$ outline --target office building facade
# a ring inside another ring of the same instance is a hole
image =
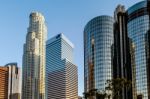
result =
[[[113,31],[114,37],[114,43],[111,50],[112,51],[112,55],[110,56],[106,54],[108,58],[109,56],[113,61],[113,65],[111,69],[111,71],[107,74],[112,73],[114,79],[117,78],[125,78],[130,81],[132,81],[132,83],[131,88],[129,88],[123,87],[121,91],[120,92],[120,98],[123,99],[149,99],[150,97],[150,64],[150,2],[149,0],[140,2],[132,6],[127,10],[126,11],[123,5],[118,5],[115,11],[114,16],[114,29],[109,31]],[[104,48],[98,47],[98,49],[96,44],[105,45],[105,44],[100,44],[100,42],[105,42],[104,36],[102,34],[99,38],[97,33],[105,32],[105,24],[108,22],[102,23],[100,23],[98,18],[94,18],[93,20],[89,22],[85,28],[84,33],[84,73],[84,77],[85,93],[88,93],[96,89],[97,90],[104,88],[103,89],[104,91],[105,86],[101,84],[101,81],[107,82],[104,80],[102,80],[104,73],[102,66],[102,63],[105,62],[106,56],[100,57],[102,56],[96,52],[99,50],[97,49],[101,50],[103,49],[107,50],[107,48]],[[103,76],[96,77],[96,75],[102,75],[103,73]],[[101,25],[103,25],[103,29],[100,28]],[[98,40],[95,40],[95,39],[97,35]],[[91,97],[88,99],[92,99],[95,97]],[[97,85],[101,86],[98,89]],[[101,62],[100,58],[104,60]],[[97,74],[98,71],[102,71],[101,72]],[[105,52],[100,51],[104,54]],[[107,43],[108,46],[110,44],[108,43]],[[97,64],[101,64],[101,65],[97,65]],[[99,67],[100,69],[96,68]]]
[[[108,16],[98,16],[87,23],[84,30],[84,89],[84,93],[92,94],[87,98],[90,99],[96,99],[96,95],[91,91],[101,91],[105,90],[106,84],[105,84],[107,80],[111,80],[112,79],[112,75],[113,55],[114,34],[113,35],[114,26],[113,28],[114,20],[112,17]],[[110,93],[107,94],[111,94],[111,91]]]
[[[45,58],[46,42],[47,28],[45,22],[44,16],[40,13],[36,12],[34,12],[30,14],[30,18],[28,32],[26,38],[26,42],[24,45],[23,61],[23,65],[22,86],[22,99],[45,99],[45,65],[46,63]]]
[[[46,48],[46,99],[78,99],[78,81],[77,66],[73,64],[73,51],[74,45],[62,34],[58,34],[58,35],[54,37],[47,41]]]
[[[114,79],[119,78],[124,78],[128,80],[128,81],[132,81],[132,75],[131,60],[129,44],[129,39],[127,33],[127,16],[125,8],[123,5],[118,5],[115,11],[114,16],[115,21],[114,26],[114,54],[113,73],[113,77]],[[120,92],[120,99],[132,99],[132,87],[130,88],[123,87],[121,91]]]
[[[10,63],[2,67],[0,67],[0,80],[1,78],[0,85],[0,99],[21,99],[20,94],[21,96],[21,90],[20,90],[21,88],[20,83],[21,85],[20,80],[21,80],[20,77],[21,71],[20,73],[20,68],[18,68],[17,63]]]
[[[0,83],[0,99],[7,99],[8,97],[8,68],[1,66],[0,69],[0,80],[1,78]]]
[[[127,11],[128,17],[127,24],[127,28],[128,36],[130,40],[130,51],[132,56],[132,60],[131,61],[132,67],[135,67],[135,71],[134,73],[133,71],[133,76],[135,72],[135,86],[134,84],[136,90],[135,91],[133,95],[135,98],[136,99],[149,99],[150,97],[150,79],[149,75],[150,71],[149,58],[150,57],[149,52],[149,48],[148,44],[149,42],[148,37],[149,23],[150,19],[149,18],[149,14],[148,10],[147,3],[146,1],[142,1],[130,7]]]

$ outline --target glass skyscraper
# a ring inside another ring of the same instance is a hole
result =
[[[113,28],[114,20],[112,17],[103,15],[105,16],[100,16],[96,17],[87,23],[84,30],[84,89],[85,93],[89,93],[95,90],[100,91],[106,90],[105,89],[106,85],[106,81],[112,79],[112,67],[113,61],[112,63],[113,57],[113,52],[114,34],[113,35],[114,26]],[[91,99],[96,99],[95,95],[93,94],[88,98]]]
[[[147,3],[145,0],[134,5],[127,10],[128,17],[127,24],[127,30],[130,41],[130,50],[132,58],[131,63],[132,61],[132,67],[135,67],[132,73],[132,75],[135,75],[135,85],[134,85],[136,90],[135,91],[133,95],[134,97],[134,99],[150,99],[150,71],[149,56],[150,58],[149,51],[149,41],[148,37],[149,23],[149,15],[148,10]]]
[[[77,70],[77,66],[72,63],[74,63],[73,58],[73,53],[74,45],[62,34],[58,34],[58,35],[54,37],[47,41],[46,48],[46,99],[77,99],[78,97],[78,79]]]
[[[45,99],[45,67],[46,63],[45,58],[46,43],[47,29],[45,22],[45,20],[44,16],[40,13],[36,12],[32,12],[30,15],[30,19],[28,31],[26,38],[26,42],[24,45],[23,62],[23,71],[22,80],[23,78],[22,85],[22,99]]]

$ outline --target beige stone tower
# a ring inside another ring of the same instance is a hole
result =
[[[30,19],[28,31],[26,38],[26,42],[24,45],[23,62],[23,73],[22,90],[22,99],[45,99],[45,45],[47,33],[47,28],[45,22],[44,16],[40,13],[36,12],[34,12],[30,14]]]

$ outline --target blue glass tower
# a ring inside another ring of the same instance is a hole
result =
[[[106,81],[112,79],[112,67],[113,47],[114,37],[113,33],[114,27],[113,29],[114,20],[112,17],[108,16],[99,16],[97,17],[96,17],[87,23],[84,30],[84,79],[85,93],[89,93],[92,91],[96,90],[101,91],[105,90],[106,85]],[[95,96],[93,95],[88,99],[95,99]]]
[[[136,91],[133,91],[133,93],[134,99],[150,99],[150,66],[149,62],[150,64],[149,56],[150,58],[149,51],[149,42],[148,38],[149,22],[150,21],[149,16],[148,8],[147,3],[145,0],[134,5],[127,10],[128,17],[127,28],[128,34],[130,41],[130,50],[132,58],[131,63],[133,70],[132,75],[135,75],[135,83],[133,83],[135,88],[132,88]]]
[[[54,37],[47,41],[46,48],[46,99],[77,99],[78,95],[78,81],[77,70],[77,66],[73,64],[73,51],[74,45],[62,34],[58,34],[58,35]]]

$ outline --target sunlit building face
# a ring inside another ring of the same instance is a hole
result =
[[[45,99],[45,61],[45,49],[47,33],[47,29],[44,16],[41,13],[37,12],[32,12],[30,15],[30,17],[28,31],[26,38],[26,41],[24,45],[23,62],[23,74],[22,79],[23,77],[22,86],[22,98],[25,99]]]

